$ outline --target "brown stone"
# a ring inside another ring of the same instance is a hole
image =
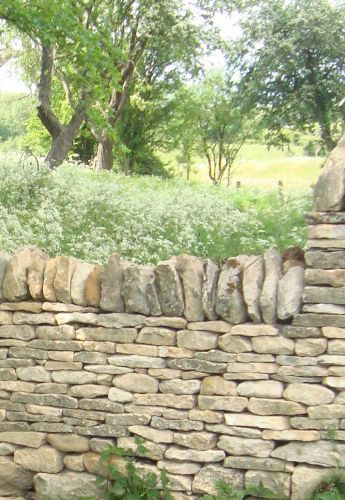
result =
[[[104,266],[96,264],[91,272],[88,276],[85,282],[85,296],[87,304],[98,308],[100,306],[101,294],[101,276],[104,270]]]

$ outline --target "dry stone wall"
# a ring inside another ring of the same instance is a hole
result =
[[[149,452],[136,460],[142,472],[167,470],[175,500],[196,499],[206,493],[215,494],[214,482],[219,478],[239,487],[261,483],[274,491],[278,498],[304,499],[318,482],[335,466],[345,462],[345,214],[328,212],[311,214],[306,272],[301,261],[291,257],[283,262],[278,252],[272,249],[257,257],[242,256],[228,260],[219,268],[215,263],[184,255],[158,264],[155,268],[125,263],[115,253],[104,268],[66,257],[51,258],[36,248],[24,248],[12,256],[0,253],[0,497],[73,500],[85,495],[100,498],[95,479],[107,473],[98,456],[110,444],[133,449],[135,436],[144,437]],[[124,463],[118,458],[115,464],[123,471]]]

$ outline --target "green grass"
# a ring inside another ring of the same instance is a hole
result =
[[[308,188],[315,183],[320,172],[320,169],[324,162],[324,158],[320,157],[309,157],[303,155],[303,150],[301,146],[293,146],[291,152],[273,147],[269,149],[263,144],[245,144],[241,150],[235,162],[231,179],[231,183],[234,187],[239,180],[243,186],[255,187],[274,188],[278,186],[278,180],[282,182],[284,187],[288,189],[297,188]],[[193,160],[193,170],[191,178],[205,182],[210,182],[208,177],[207,166],[204,158],[195,156]],[[176,154],[173,152],[161,155],[163,161],[170,164],[176,168]]]
[[[304,214],[310,210],[311,201],[310,190],[284,191],[282,200],[277,190],[257,188],[229,189],[194,181],[189,183],[180,179],[163,180],[151,177],[126,177],[110,172],[96,173],[82,166],[66,165],[51,173],[46,168],[28,164],[20,165],[16,157],[0,156],[0,249],[12,251],[19,246],[30,244],[37,245],[52,255],[65,254],[96,262],[105,262],[111,253],[118,252],[123,258],[141,263],[154,263],[181,253],[189,253],[218,261],[224,258],[242,253],[252,254],[260,253],[271,245],[276,245],[282,249],[295,245],[303,246],[306,240]]]

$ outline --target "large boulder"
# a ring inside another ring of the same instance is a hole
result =
[[[317,212],[337,211],[341,211],[345,210],[345,134],[344,134],[333,151],[331,153],[318,179],[314,189],[314,203],[313,210]]]

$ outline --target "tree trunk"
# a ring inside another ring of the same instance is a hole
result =
[[[328,152],[332,151],[335,147],[336,143],[333,139],[331,133],[331,128],[329,123],[324,123],[326,124],[321,124],[321,137],[326,147],[327,151]]]
[[[68,154],[77,135],[82,122],[84,118],[83,112],[82,114],[81,110],[78,114],[77,112],[68,126],[62,126],[58,135],[52,138],[52,144],[48,153],[45,159],[45,162],[48,163],[51,168],[56,168],[66,159]]]
[[[111,139],[107,136],[101,140],[99,144],[96,156],[94,160],[93,167],[95,171],[104,170],[112,170],[113,164],[113,147]]]

